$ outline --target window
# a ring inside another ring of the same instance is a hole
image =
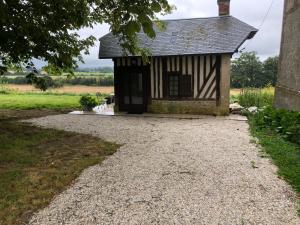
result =
[[[191,79],[191,75],[182,75],[180,80],[180,96],[183,97],[191,97],[192,95],[192,90]]]
[[[192,97],[192,90],[191,79],[191,75],[182,75],[178,73],[170,73],[172,74],[168,74],[168,85],[167,89],[168,97],[174,97],[178,98],[183,97],[183,98]]]
[[[177,74],[171,74],[173,75],[169,75],[169,96],[172,97],[178,97],[179,95],[179,75]]]

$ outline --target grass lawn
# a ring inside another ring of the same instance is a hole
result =
[[[22,224],[26,223],[32,214],[37,210],[47,205],[54,196],[66,188],[81,172],[84,168],[101,162],[105,157],[114,153],[118,147],[116,144],[109,143],[88,135],[79,134],[75,133],[35,127],[16,121],[16,119],[22,119],[58,113],[56,111],[46,110],[0,110],[0,183],[0,224],[11,225]],[[17,99],[23,96],[18,96],[12,99]]]
[[[286,180],[293,188],[296,192],[298,197],[299,202],[300,203],[300,150],[300,146],[292,143],[283,139],[283,137],[268,129],[257,129],[254,121],[249,118],[249,122],[252,135],[258,138],[260,144],[263,148],[266,153],[270,156],[274,163],[278,168],[278,175]],[[300,204],[299,204],[299,208],[298,212],[300,217]]]
[[[48,93],[44,94],[40,93],[25,93],[27,94],[19,93],[9,93],[7,94],[0,94],[0,109],[75,109],[80,108],[79,100],[81,95],[54,94]]]

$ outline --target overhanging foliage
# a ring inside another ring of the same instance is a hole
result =
[[[121,43],[125,50],[131,53],[143,55],[148,54],[147,50],[139,48],[136,38],[136,33],[142,30],[150,37],[155,37],[155,33],[153,27],[153,21],[157,20],[156,13],[165,14],[171,12],[172,8],[169,4],[167,0],[50,0],[0,0],[0,61],[2,65],[0,71],[6,71],[6,66],[12,63],[17,64],[28,63],[34,58],[46,61],[52,67],[60,69],[74,69],[79,61],[83,61],[81,53],[88,54],[88,48],[93,45],[96,39],[93,35],[82,39],[78,34],[78,30],[87,27],[92,27],[96,24],[108,23],[110,26],[111,31],[120,38]]]

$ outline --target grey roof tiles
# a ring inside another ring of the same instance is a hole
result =
[[[141,47],[148,48],[153,56],[183,55],[204,54],[211,54],[232,53],[236,52],[241,45],[248,39],[252,38],[258,30],[251,26],[231,16],[223,16],[219,17],[186,19],[170,20],[164,20],[167,29],[161,30],[155,28],[156,32],[156,39],[149,39],[143,32],[138,33],[138,39]],[[100,43],[99,58],[111,58],[123,56],[123,52],[118,39],[110,33],[100,38]]]

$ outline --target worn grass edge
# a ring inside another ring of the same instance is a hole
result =
[[[35,214],[49,206],[54,199],[65,191],[70,188],[77,182],[81,175],[85,170],[89,168],[97,165],[101,165],[106,159],[117,152],[118,150],[122,145],[115,142],[106,141],[106,140],[89,134],[79,133],[81,132],[68,131],[61,129],[52,128],[48,128],[41,126],[35,125],[28,121],[30,118],[28,118],[17,120],[14,118],[9,118],[7,119],[1,119],[0,122],[5,122],[12,123],[14,122],[21,125],[29,128],[31,127],[35,127],[42,130],[47,131],[52,131],[60,133],[65,133],[81,135],[85,136],[89,136],[93,139],[97,139],[102,142],[107,144],[113,146],[114,150],[114,152],[105,156],[102,157],[104,158],[99,158],[96,162],[87,166],[77,170],[78,171],[74,171],[74,174],[77,174],[73,179],[66,183],[63,187],[59,188],[57,188],[54,194],[49,198],[45,204],[40,207],[36,209],[35,209],[33,213],[30,213],[30,216],[28,217],[19,224],[27,224],[30,220]],[[35,116],[37,117],[31,118],[31,119],[37,118],[40,116]],[[2,225],[1,221],[0,220],[0,225]]]
[[[281,174],[282,168],[280,164],[278,163],[273,155],[269,153],[268,149],[271,149],[271,146],[267,144],[263,141],[267,139],[267,138],[271,138],[274,140],[276,139],[281,141],[281,142],[286,144],[292,148],[295,148],[300,147],[295,144],[287,141],[285,140],[277,134],[275,134],[271,130],[267,129],[260,130],[256,129],[256,126],[251,116],[248,116],[249,131],[250,131],[251,136],[258,139],[258,143],[261,148],[261,150],[264,154],[264,156],[268,157],[277,168],[277,175],[282,176],[285,181],[292,189],[296,195],[296,208],[298,216],[300,217],[300,190],[297,190],[293,184],[292,183],[290,179],[283,174]],[[266,132],[272,132],[274,135],[272,136],[266,134]]]

